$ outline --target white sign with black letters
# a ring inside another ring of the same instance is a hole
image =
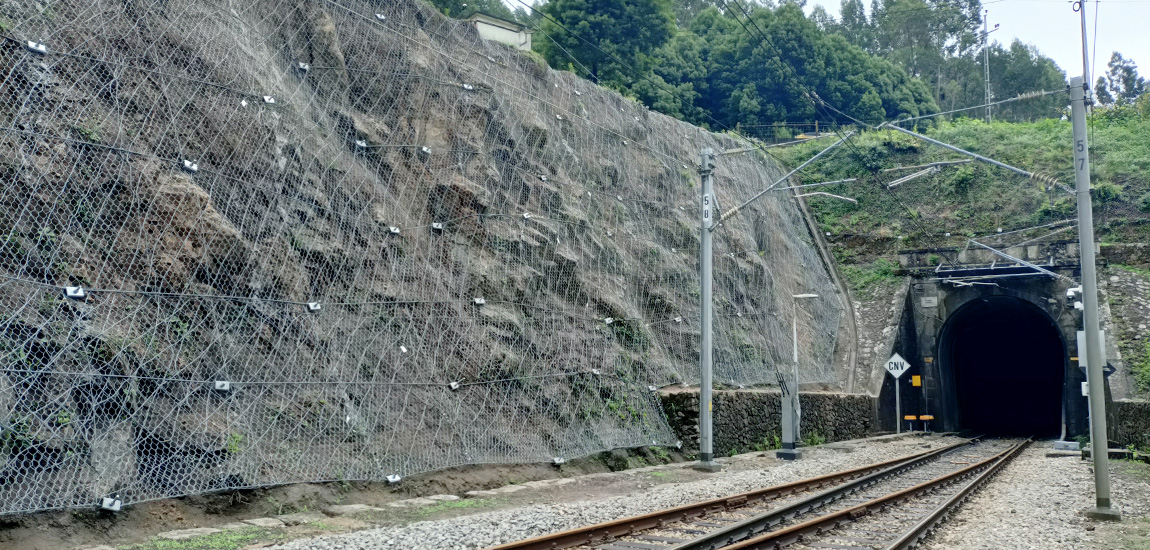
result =
[[[911,367],[909,363],[905,360],[896,352],[885,364],[886,369],[894,378],[898,378]]]

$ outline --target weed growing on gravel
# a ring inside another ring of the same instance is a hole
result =
[[[419,515],[425,516],[440,512],[460,509],[477,508],[481,508],[493,506],[498,502],[497,499],[460,499],[462,500],[445,501],[433,506],[418,509]]]
[[[827,441],[826,437],[822,435],[817,431],[809,432],[803,440],[803,444],[807,446],[813,446],[825,444]]]
[[[248,546],[254,542],[278,542],[284,540],[284,535],[275,533],[268,530],[253,527],[201,536],[183,540],[155,539],[145,543],[121,547],[121,550],[237,550]]]

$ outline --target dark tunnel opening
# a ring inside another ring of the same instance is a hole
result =
[[[1065,360],[1065,347],[1058,328],[1049,316],[1030,303],[1012,297],[996,296],[976,300],[963,307],[944,325],[939,357],[952,383],[953,398],[960,428],[995,435],[1032,435],[1040,437],[1057,437],[1061,432]]]

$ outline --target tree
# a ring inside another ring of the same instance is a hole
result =
[[[997,43],[993,44],[990,51],[990,62],[993,92],[996,100],[1005,99],[1029,92],[1044,90],[1048,91],[1061,90],[1067,85],[1065,75],[1052,60],[1040,54],[1033,46],[1029,46],[1016,39],[1007,50]],[[1054,95],[1006,104],[995,108],[994,113],[996,118],[1012,121],[1018,121],[1060,117],[1065,106],[1065,98]]]
[[[651,54],[674,36],[675,26],[670,0],[551,0],[541,9],[567,31],[548,20],[543,21],[542,30],[552,41],[539,41],[540,49],[552,67],[565,67],[574,60],[586,67],[598,82],[625,89],[640,79],[631,74],[649,72]]]
[[[1114,51],[1108,64],[1105,78],[1101,77],[1096,85],[1096,96],[1100,102],[1107,103],[1128,104],[1147,91],[1146,80],[1138,74],[1136,63],[1131,60],[1124,58],[1119,52]],[[1100,89],[1105,82],[1105,95]],[[1107,98],[1111,101],[1102,101]]]

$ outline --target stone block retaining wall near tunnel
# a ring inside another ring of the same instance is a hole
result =
[[[1131,445],[1143,450],[1150,449],[1150,401],[1116,401],[1111,404],[1107,421],[1110,441],[1122,446]]]
[[[754,450],[774,441],[775,437],[781,434],[780,395],[777,390],[714,391],[714,451],[717,457]],[[804,437],[817,433],[829,442],[865,437],[874,430],[875,401],[873,397],[857,394],[801,392],[802,422],[802,433]],[[683,451],[698,452],[698,423],[699,401],[697,389],[661,393],[660,397],[672,428],[683,443]]]

